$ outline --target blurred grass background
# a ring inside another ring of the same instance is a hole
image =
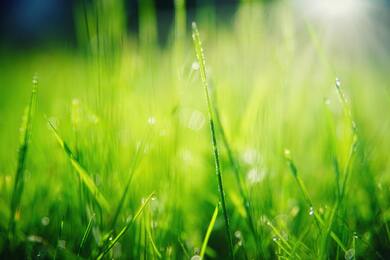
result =
[[[375,4],[367,1],[313,2],[306,1],[261,3],[256,1],[242,1],[235,6],[201,5],[193,13],[187,12],[185,0],[175,0],[172,24],[165,32],[166,42],[161,44],[159,37],[158,9],[153,1],[140,1],[137,8],[138,33],[128,32],[126,1],[78,1],[73,5],[75,43],[37,42],[30,48],[14,48],[4,44],[0,54],[0,188],[0,255],[5,258],[94,258],[101,252],[106,233],[113,238],[151,192],[156,194],[136,221],[106,257],[129,259],[149,258],[178,259],[197,257],[219,196],[213,161],[206,105],[191,37],[190,21],[197,21],[205,51],[207,75],[221,119],[221,124],[232,149],[247,191],[258,236],[254,238],[246,221],[247,217],[225,146],[219,146],[231,229],[236,259],[291,258],[315,259],[320,258],[385,258],[389,253],[390,234],[388,224],[390,219],[389,198],[390,97],[388,8],[386,2]],[[21,202],[15,215],[16,235],[9,237],[8,222],[11,217],[10,204],[18,161],[19,129],[24,110],[28,102],[34,74],[38,79],[38,100],[23,178],[24,186]],[[100,208],[94,197],[83,184],[48,126],[49,119],[111,206],[109,211]],[[347,248],[342,249],[330,236],[326,226],[319,226],[310,212],[312,207],[326,222],[330,220],[337,201],[338,179],[348,165],[350,169],[346,195],[329,227]],[[225,259],[229,254],[221,212],[211,234],[206,253],[206,258]],[[350,163],[348,157],[354,135],[335,86],[337,77],[340,81],[357,128],[357,145]],[[314,204],[307,205],[290,171],[283,152],[288,149]],[[130,187],[115,227],[110,225],[130,175]],[[79,255],[78,251],[89,222],[92,226]],[[225,17],[222,10],[229,9],[231,15]]]

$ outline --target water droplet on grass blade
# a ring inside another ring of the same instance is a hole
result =
[[[191,68],[194,70],[199,70],[200,66],[198,62],[194,61],[192,64]]]
[[[155,125],[156,121],[156,118],[153,116],[152,116],[148,118],[148,124],[151,125]]]
[[[191,260],[201,260],[201,257],[199,255],[196,255],[192,256]]]
[[[33,84],[36,85],[38,84],[38,77],[35,75],[34,74],[32,81]]]
[[[341,82],[339,78],[336,78],[335,83],[337,88],[340,88],[341,86]]]
[[[312,207],[310,207],[309,211],[309,215],[312,216],[314,215],[314,208]]]

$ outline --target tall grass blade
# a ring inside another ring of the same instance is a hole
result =
[[[71,164],[78,174],[80,178],[83,182],[93,197],[99,205],[103,208],[108,211],[110,210],[110,206],[109,204],[103,195],[99,190],[92,179],[87,172],[80,164],[77,160],[70,148],[67,144],[59,135],[54,125],[49,121],[48,121],[58,142],[65,152],[70,160]]]
[[[135,222],[136,220],[141,214],[146,206],[150,201],[154,195],[154,193],[151,193],[147,198],[146,200],[142,202],[142,204],[136,212],[132,219],[124,226],[115,238],[111,240],[111,241],[105,248],[102,252],[100,252],[96,259],[102,259],[118,241],[125,233]]]
[[[29,105],[28,106],[23,117],[22,124],[20,130],[20,141],[18,151],[18,159],[13,191],[11,196],[9,228],[8,229],[10,236],[13,236],[15,229],[15,216],[18,209],[20,205],[22,195],[24,187],[24,177],[25,165],[29,143],[31,138],[32,124],[34,116],[37,100],[37,90],[38,82],[35,77],[33,80],[33,86]]]
[[[234,257],[233,248],[233,244],[230,230],[228,214],[226,209],[225,194],[223,185],[223,181],[220,163],[218,147],[216,137],[216,132],[214,122],[214,113],[212,107],[211,100],[206,72],[205,61],[202,45],[199,33],[195,21],[192,24],[192,37],[197,59],[200,67],[200,72],[202,83],[203,85],[207,103],[210,128],[213,149],[215,164],[216,173],[218,182],[218,186],[220,195],[220,200],[225,223],[225,227],[229,245],[230,254],[233,259]]]
[[[218,204],[215,208],[215,209],[209,224],[205,237],[203,241],[200,253],[200,258],[203,259],[207,247],[208,241],[209,239],[217,218],[218,214]]]

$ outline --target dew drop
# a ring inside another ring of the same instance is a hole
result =
[[[39,84],[38,83],[38,77],[37,76],[33,76],[32,83],[35,85]]]
[[[199,70],[200,66],[198,62],[194,61],[192,64],[191,68],[194,70]]]
[[[336,78],[336,79],[335,83],[337,88],[340,88],[341,84],[341,82],[339,78]]]
[[[314,214],[314,208],[312,207],[310,207],[309,214],[311,216],[315,215]]]
[[[148,118],[148,124],[151,125],[155,125],[156,121],[156,118],[153,116],[152,116]]]

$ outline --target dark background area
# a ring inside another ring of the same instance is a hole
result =
[[[71,45],[75,45],[75,32],[73,20],[74,19],[73,12],[77,2],[76,0],[6,0],[0,2],[0,45],[11,47],[20,47],[27,48],[36,46],[38,44],[51,43]],[[207,5],[214,5],[216,8],[216,14],[217,20],[222,20],[227,23],[234,13],[240,0],[217,0],[213,1],[205,0],[187,0],[186,3],[188,26],[195,16],[196,9]],[[174,0],[154,0],[156,10],[159,38],[160,44],[164,44],[167,39],[167,32],[170,30],[174,20]],[[129,32],[137,36],[138,30],[138,4],[140,0],[126,0],[125,3],[126,8],[127,26]]]

